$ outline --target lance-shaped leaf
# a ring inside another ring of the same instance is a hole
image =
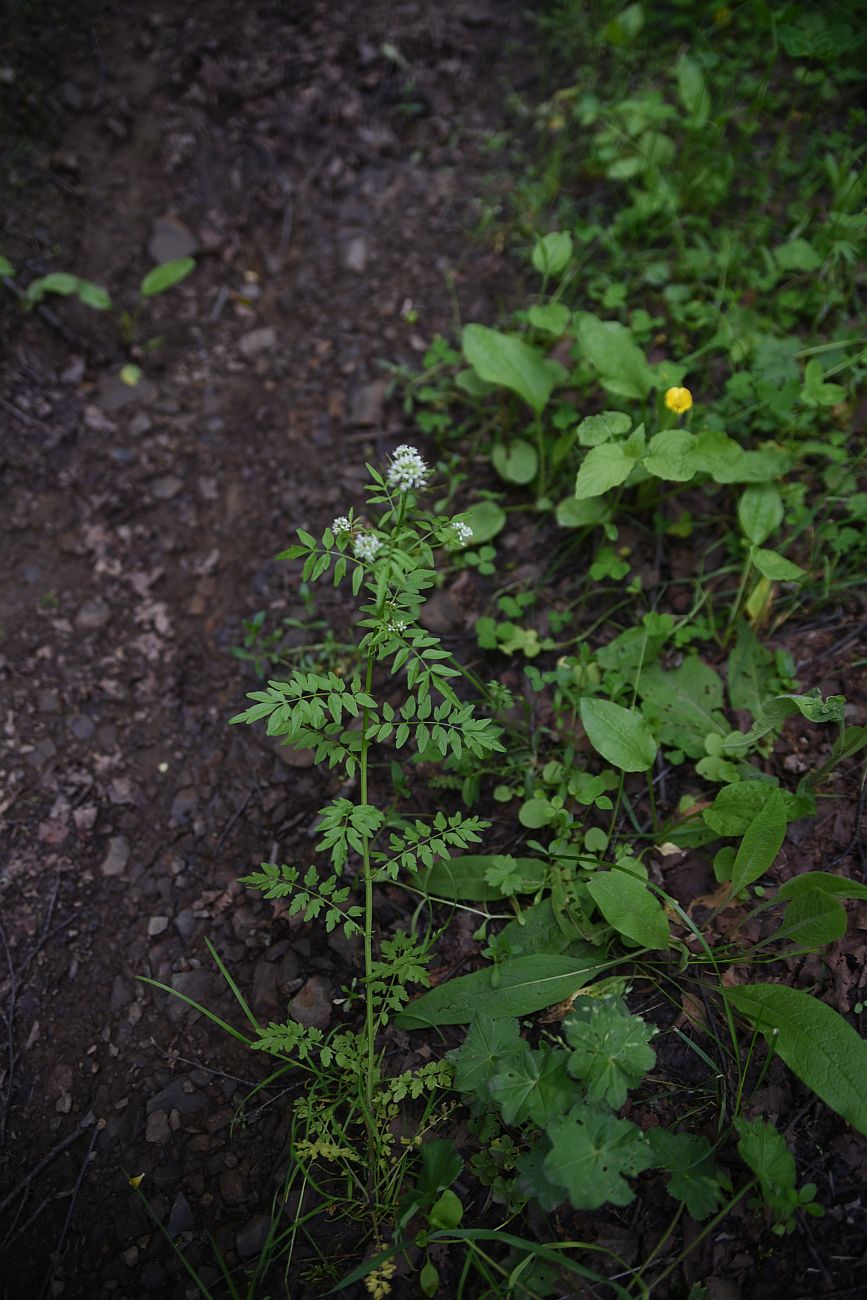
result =
[[[820,724],[832,722],[839,723],[844,722],[845,696],[830,696],[825,700],[817,690],[807,694],[788,694],[777,696],[766,704],[763,714],[746,733],[732,732],[723,741],[723,749],[732,753],[746,752],[768,733],[779,727],[788,716],[798,712],[809,722]]]
[[[654,949],[667,949],[669,945],[669,926],[662,907],[645,882],[628,872],[619,870],[593,873],[587,885],[588,891],[607,922],[623,936],[637,945]]]
[[[786,834],[787,823],[786,808],[780,791],[775,789],[747,828],[737,852],[732,869],[731,881],[733,891],[738,892],[757,879],[769,869],[779,852]]]

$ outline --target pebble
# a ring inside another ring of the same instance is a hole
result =
[[[150,491],[152,496],[160,500],[171,500],[183,489],[183,481],[175,475],[169,474],[153,479],[150,485]]]
[[[149,919],[147,930],[148,937],[155,937],[165,932],[169,925],[169,918],[165,916],[154,916]]]
[[[75,621],[79,628],[86,631],[102,629],[108,622],[111,616],[110,607],[100,599],[96,598],[85,601],[78,610]]]
[[[156,1110],[148,1116],[146,1131],[146,1142],[158,1145],[164,1145],[170,1141],[171,1135],[167,1112],[163,1110]]]
[[[112,983],[110,1002],[111,1009],[117,1011],[130,1004],[134,997],[134,991],[129,981],[122,974],[117,974]]]
[[[331,991],[329,982],[323,976],[313,976],[303,986],[289,1004],[289,1014],[292,1019],[306,1027],[328,1028],[331,1020],[332,1012]]]
[[[185,1078],[175,1078],[166,1087],[149,1099],[147,1106],[148,1113],[158,1110],[176,1110],[181,1114],[192,1114],[204,1108],[207,1104],[207,1099],[199,1092],[189,1085],[189,1081]]]
[[[156,1263],[148,1263],[142,1268],[139,1279],[142,1288],[149,1293],[162,1293],[167,1277],[164,1269]]]
[[[265,326],[250,331],[241,336],[239,343],[239,349],[242,355],[248,360],[253,359],[266,352],[274,349],[277,341],[276,332],[272,326]]]
[[[193,255],[197,250],[197,241],[191,232],[181,221],[173,217],[164,216],[154,219],[151,236],[148,246],[148,251],[156,265]]]
[[[368,249],[367,242],[363,236],[356,236],[347,241],[343,246],[342,255],[342,264],[346,269],[356,273],[363,273],[366,268],[368,259]]]
[[[106,855],[101,865],[101,873],[105,876],[110,877],[122,875],[128,863],[130,855],[129,843],[125,837],[117,836],[110,839]]]
[[[92,736],[95,729],[93,721],[85,715],[80,715],[70,720],[68,725],[71,732],[75,738],[81,741],[87,740]]]
[[[174,919],[175,926],[182,938],[189,939],[195,930],[197,923],[197,919],[192,909],[187,908],[180,911]]]
[[[246,1179],[241,1169],[226,1169],[219,1177],[219,1187],[224,1200],[228,1204],[239,1204],[246,1200]]]
[[[262,1214],[257,1214],[237,1232],[236,1242],[238,1253],[243,1258],[249,1258],[260,1253],[267,1239],[271,1224],[269,1216]]]
[[[144,411],[140,411],[135,414],[130,422],[128,429],[129,435],[135,438],[140,437],[149,431],[152,427],[152,423],[149,416]]]
[[[362,427],[373,427],[381,424],[383,415],[384,402],[387,385],[386,380],[376,380],[354,390],[351,397],[349,417],[352,424]]]
[[[174,1201],[170,1215],[167,1230],[169,1237],[173,1239],[182,1233],[191,1231],[194,1226],[194,1218],[192,1210],[186,1197],[183,1192],[179,1192]]]

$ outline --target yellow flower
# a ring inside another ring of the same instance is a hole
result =
[[[692,408],[693,400],[691,392],[686,387],[670,387],[665,394],[665,405],[671,411],[679,415],[684,414]]]
[[[374,1300],[383,1300],[392,1290],[390,1279],[394,1276],[397,1267],[395,1259],[390,1259],[385,1261],[376,1269],[370,1272],[365,1278],[365,1287]]]

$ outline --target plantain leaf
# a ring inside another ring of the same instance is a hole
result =
[[[543,410],[551,394],[554,380],[540,353],[519,338],[501,332],[479,324],[470,324],[463,329],[463,350],[465,357],[482,380],[508,388],[517,393],[538,415]]]
[[[593,698],[583,698],[580,703],[581,720],[593,748],[609,763],[623,772],[646,772],[655,762],[657,747],[647,722],[639,711],[626,709],[610,701]]]

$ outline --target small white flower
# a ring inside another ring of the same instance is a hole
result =
[[[363,561],[372,562],[382,547],[382,541],[372,533],[361,533],[354,539],[353,550],[355,557]]]
[[[387,480],[389,485],[403,491],[421,488],[425,485],[431,471],[416,448],[402,443],[394,452],[387,474]]]
[[[335,518],[331,526],[331,530],[335,535],[346,532],[347,533],[351,531],[351,524],[349,518],[342,515]]]
[[[454,539],[457,547],[463,547],[469,544],[473,537],[473,531],[471,527],[462,521],[456,520],[451,524],[454,531]]]
[[[388,621],[387,628],[388,631],[395,634],[402,634],[406,629],[406,622],[402,618]]]

